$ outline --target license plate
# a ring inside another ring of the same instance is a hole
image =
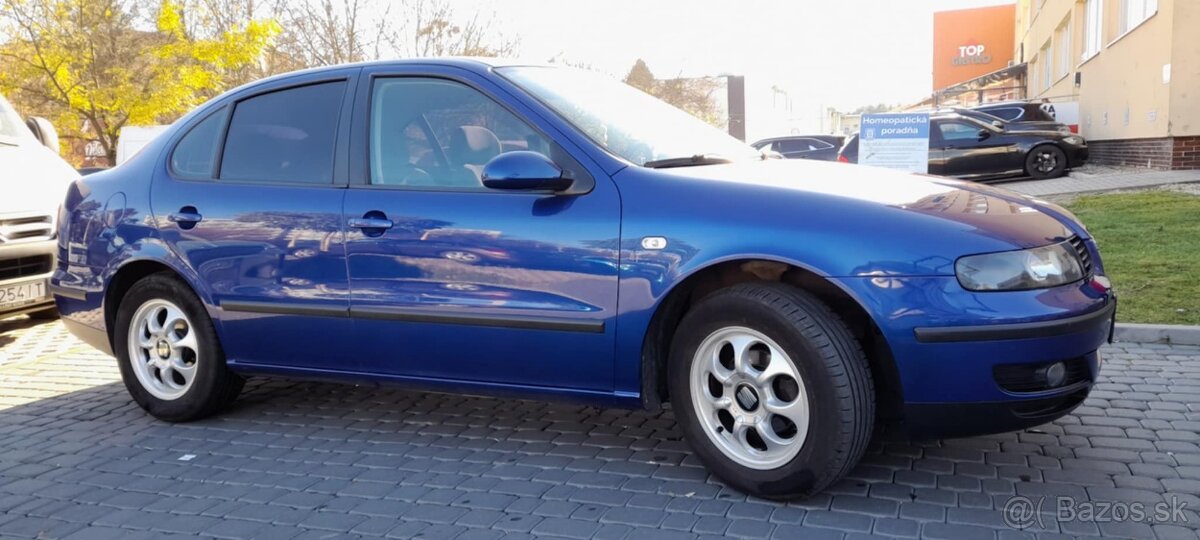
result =
[[[8,285],[0,286],[0,309],[6,309],[39,302],[49,298],[46,280],[38,280]]]

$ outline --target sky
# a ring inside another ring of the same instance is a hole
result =
[[[735,74],[746,76],[748,90],[776,86],[786,91],[801,122],[817,119],[824,106],[847,110],[874,103],[914,103],[931,93],[932,15],[937,11],[1013,3],[1003,0],[605,0],[454,0],[453,4],[460,17],[477,11],[481,17],[492,17],[496,30],[518,38],[521,56],[543,61],[554,56],[622,77],[638,57],[643,58],[658,78]],[[749,103],[751,118],[756,104]]]

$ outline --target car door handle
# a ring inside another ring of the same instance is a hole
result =
[[[179,225],[184,228],[189,228],[203,220],[202,215],[193,207],[189,206],[185,206],[178,211],[167,216],[168,220]]]
[[[350,227],[362,229],[388,229],[392,228],[394,224],[391,220],[382,218],[367,218],[352,218],[348,220],[348,224]]]

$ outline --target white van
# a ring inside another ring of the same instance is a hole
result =
[[[63,201],[68,187],[80,175],[58,155],[57,137],[51,124],[43,119],[31,119],[30,124],[39,131],[36,136],[4,98],[0,95],[0,319],[27,313],[34,318],[49,318],[55,316],[53,300],[48,289],[48,279],[54,268],[56,251],[56,225],[57,209]]]

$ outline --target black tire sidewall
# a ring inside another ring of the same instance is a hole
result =
[[[165,275],[155,274],[138,281],[128,291],[119,306],[115,319],[113,345],[124,385],[135,402],[153,416],[166,421],[186,421],[205,416],[212,411],[214,402],[218,399],[228,376],[224,356],[211,321],[203,305],[183,282]],[[141,306],[153,299],[167,300],[179,307],[187,316],[196,335],[200,349],[197,361],[197,371],[192,385],[185,394],[175,400],[164,400],[150,394],[138,379],[132,367],[128,339],[132,317]]]
[[[831,377],[816,346],[785,315],[749,298],[731,295],[723,295],[703,302],[686,315],[675,336],[669,361],[669,391],[676,420],[699,458],[720,478],[737,488],[767,498],[785,498],[807,495],[821,488],[833,469],[841,467],[842,437],[832,436],[845,428],[837,412],[845,406],[833,390],[839,383]],[[764,334],[785,350],[799,372],[809,398],[810,423],[803,447],[789,463],[775,469],[759,470],[743,466],[730,459],[711,441],[692,404],[691,365],[699,345],[713,332],[729,326],[744,326]]]
[[[1031,177],[1039,180],[1056,178],[1062,176],[1067,169],[1066,155],[1063,150],[1054,145],[1044,144],[1032,148],[1026,159],[1026,164],[1027,174]],[[1057,154],[1057,163],[1054,169],[1044,174],[1036,169],[1036,156],[1041,152],[1051,150]]]

